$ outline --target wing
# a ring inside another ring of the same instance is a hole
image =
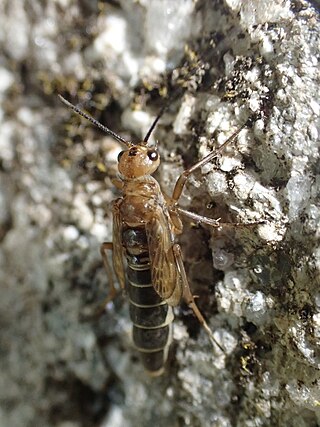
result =
[[[121,217],[120,212],[119,205],[122,199],[117,199],[113,205],[113,267],[118,280],[121,287],[123,290],[125,287],[125,272],[123,260],[123,252],[121,234]]]
[[[151,221],[146,224],[146,233],[148,242],[150,257],[152,284],[155,290],[168,304],[173,306],[177,305],[180,301],[182,293],[182,288],[181,279],[177,267],[173,251],[173,243],[170,230],[170,217],[165,215],[162,209],[158,208],[155,212]]]

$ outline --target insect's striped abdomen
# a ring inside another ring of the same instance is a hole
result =
[[[152,284],[149,258],[147,240],[144,228],[130,229],[123,230],[123,243],[126,249],[127,267],[127,288],[130,304],[130,317],[133,323],[133,341],[141,355],[142,361],[146,370],[155,375],[161,374],[163,370],[171,340],[171,324],[173,320],[173,312],[171,307],[167,305],[155,291]]]

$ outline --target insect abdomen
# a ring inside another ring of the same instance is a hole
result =
[[[127,265],[127,289],[130,303],[129,307],[130,313],[130,317],[133,323],[133,342],[140,353],[143,364],[146,370],[153,375],[160,375],[163,371],[166,360],[171,339],[171,332],[173,317],[173,313],[172,309],[155,291],[152,285],[149,254],[146,236],[144,228],[128,229],[123,232],[123,243],[126,248]]]

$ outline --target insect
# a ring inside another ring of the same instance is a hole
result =
[[[173,307],[178,305],[183,298],[206,331],[213,345],[221,346],[215,339],[211,330],[196,304],[190,289],[183,262],[181,248],[174,238],[183,232],[181,215],[199,223],[204,223],[214,227],[221,227],[219,221],[196,214],[179,207],[178,203],[189,175],[209,162],[215,157],[229,144],[233,143],[242,129],[249,123],[243,125],[216,150],[210,153],[181,174],[176,183],[171,197],[167,196],[161,189],[157,181],[152,176],[160,164],[160,158],[157,147],[147,145],[149,138],[164,110],[157,116],[143,140],[135,144],[124,139],[91,117],[59,95],[62,102],[127,147],[118,154],[119,177],[113,182],[122,192],[122,196],[113,202],[113,242],[103,242],[100,250],[109,281],[110,292],[104,304],[112,300],[118,292],[115,286],[112,270],[107,255],[107,251],[112,251],[113,268],[121,289],[126,290],[129,300],[130,317],[133,324],[132,331],[133,341],[140,355],[145,368],[153,377],[163,373],[172,337]],[[126,267],[123,259],[126,258]]]

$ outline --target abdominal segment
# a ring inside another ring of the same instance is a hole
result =
[[[155,291],[152,285],[149,254],[145,229],[142,227],[134,229],[130,228],[123,231],[123,243],[126,249],[127,267],[127,290],[129,298],[129,307],[130,317],[133,324],[133,341],[140,354],[145,369],[152,375],[159,375],[163,372],[171,340],[172,330],[173,313],[172,309]]]

